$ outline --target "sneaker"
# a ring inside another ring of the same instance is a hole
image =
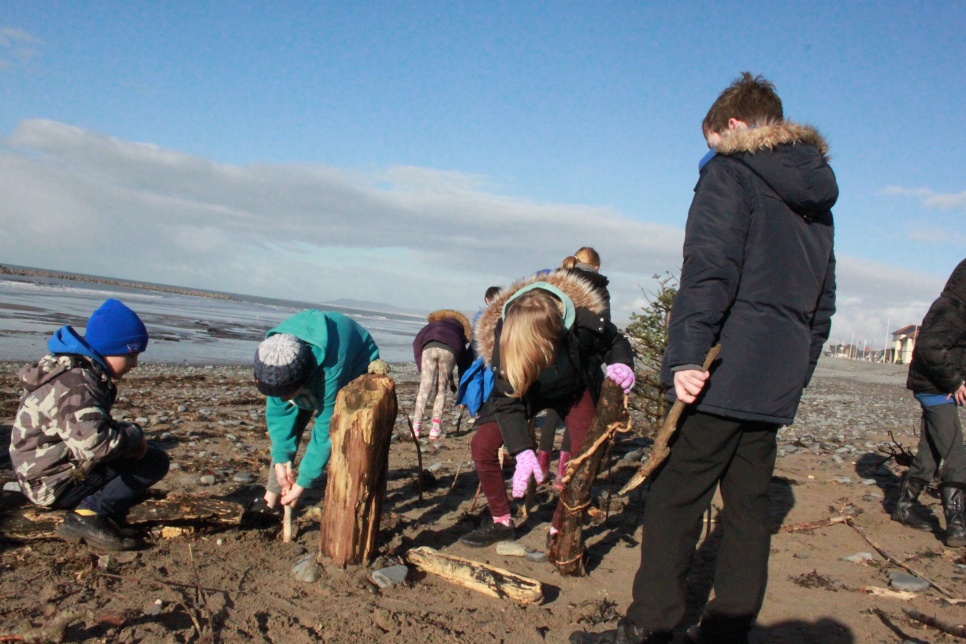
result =
[[[501,541],[512,540],[514,537],[515,530],[512,524],[508,525],[487,519],[479,528],[461,537],[459,541],[465,545],[479,548],[489,546]]]
[[[429,440],[436,440],[440,437],[441,433],[441,427],[438,423],[433,423],[429,435]]]
[[[412,430],[414,437],[418,440],[421,436],[421,422],[413,422],[412,426]]]
[[[57,534],[69,542],[81,542],[100,549],[111,551],[119,551],[134,550],[139,546],[139,542],[133,538],[122,536],[110,519],[101,515],[83,516],[74,512],[69,512],[63,522],[56,530]]]

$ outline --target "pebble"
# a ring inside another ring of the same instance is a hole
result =
[[[170,470],[181,470],[183,466],[179,463],[171,463],[169,467]]]
[[[254,477],[251,473],[247,472],[239,472],[232,478],[236,482],[245,484],[254,482]]]
[[[929,583],[909,574],[899,572],[890,574],[890,582],[893,587],[899,590],[903,590],[915,592],[921,592],[929,589]]]
[[[848,561],[854,563],[867,563],[871,562],[875,559],[872,554],[868,552],[860,552],[843,558],[844,561]]]
[[[178,405],[177,410],[179,412],[185,412],[187,411],[187,407],[184,405]]]
[[[431,464],[424,469],[429,472],[435,472],[441,469],[443,465],[442,461],[438,461]]]
[[[170,432],[163,432],[160,436],[160,440],[167,440],[172,438],[172,433]]]
[[[877,481],[876,480],[871,478],[866,478],[868,479],[863,479],[861,482],[862,485],[867,486],[876,485]]]
[[[403,565],[396,565],[374,571],[371,576],[374,583],[383,589],[393,585],[399,585],[404,583],[408,575],[409,570],[407,566]]]
[[[526,555],[527,551],[526,547],[521,543],[514,541],[503,541],[496,544],[496,550],[497,554],[508,556],[523,557]]]
[[[237,439],[237,437],[235,435],[231,434],[226,434],[225,437],[226,440],[231,441],[236,441]]]
[[[309,553],[300,557],[296,562],[292,569],[293,574],[298,574],[300,570],[314,560],[315,554],[313,553]]]
[[[642,449],[636,449],[624,455],[620,460],[627,462],[633,462],[640,461],[643,456],[644,450]]]
[[[308,562],[300,569],[296,575],[297,580],[308,583],[316,583],[321,577],[321,568],[313,559]]]
[[[144,614],[148,616],[155,616],[159,615],[162,611],[163,603],[161,599],[156,599],[155,601],[147,604],[144,609]]]
[[[11,481],[4,483],[3,488],[4,491],[21,492],[21,487],[17,481]]]
[[[809,554],[804,552],[793,553],[793,557],[797,559],[806,560],[809,558]]]
[[[842,476],[844,477],[836,477],[830,480],[833,483],[846,485],[852,483],[851,478]]]
[[[203,485],[213,485],[215,482],[215,477],[212,475],[204,475],[199,478],[199,483]]]
[[[543,563],[547,562],[547,556],[544,552],[540,551],[528,551],[523,557],[528,561],[536,563]]]
[[[144,417],[137,417],[135,420],[136,423],[140,425],[145,425],[149,422],[148,418]]]

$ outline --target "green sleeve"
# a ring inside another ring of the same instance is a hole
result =
[[[293,460],[298,449],[298,431],[297,422],[299,409],[294,405],[274,397],[268,397],[266,405],[266,421],[271,444],[272,463],[285,463]]]
[[[340,388],[339,383],[341,370],[333,368],[326,371],[325,383],[321,398],[322,402],[317,412],[316,419],[302,459],[299,465],[296,483],[306,489],[313,487],[321,477],[330,457],[331,451],[331,443],[329,430],[337,395]]]

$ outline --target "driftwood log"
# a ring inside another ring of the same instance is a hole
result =
[[[386,375],[368,374],[356,379],[339,392],[330,426],[332,448],[320,532],[320,552],[339,566],[369,562],[375,556],[382,504],[386,489],[390,439],[397,412],[397,403],[394,381]]]
[[[605,379],[597,404],[595,415],[590,428],[578,454],[568,463],[563,481],[564,487],[560,494],[559,530],[551,540],[548,558],[563,575],[584,576],[582,527],[585,510],[589,507],[592,487],[595,481],[601,460],[616,432],[621,429],[628,418],[624,394],[620,386],[609,379]]]
[[[668,445],[670,439],[676,431],[679,419],[687,404],[678,398],[674,403],[657,435],[649,458],[642,467],[622,488],[618,494],[624,495],[641,485],[647,477],[657,469],[670,453],[670,449]],[[721,345],[716,345],[708,351],[702,367],[702,371],[708,371],[721,349]]]
[[[182,494],[170,494],[162,499],[149,499],[132,507],[127,517],[127,523],[135,527],[167,527],[186,526],[220,528],[238,527],[241,523],[245,507],[240,504],[221,500]],[[0,537],[16,541],[23,541],[55,538],[57,528],[62,522],[66,512],[46,509],[33,505],[22,493],[3,491],[0,495]]]
[[[539,604],[543,598],[542,586],[539,581],[516,574],[510,571],[479,562],[441,553],[429,547],[420,547],[408,551],[405,556],[408,562],[423,570],[437,575],[451,582],[496,598],[506,598],[524,604]]]

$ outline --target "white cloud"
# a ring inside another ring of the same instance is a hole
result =
[[[916,198],[920,201],[923,206],[942,209],[966,209],[966,191],[958,193],[938,193],[930,189],[922,188],[905,188],[897,186],[890,186],[883,190],[884,194]]]
[[[37,47],[43,44],[41,40],[21,29],[9,27],[0,27],[0,69],[8,69],[20,64],[28,63],[35,55]]]
[[[487,191],[485,178],[419,168],[400,167],[374,173],[353,172],[321,165],[225,165],[147,144],[125,141],[53,121],[27,120],[1,142],[0,222],[7,233],[0,240],[0,252],[6,262],[310,301],[347,297],[426,309],[442,307],[476,308],[487,285],[505,283],[535,270],[554,266],[581,245],[594,245],[603,256],[605,272],[612,278],[614,302],[631,302],[639,293],[637,283],[680,262],[682,230],[657,224],[632,221],[605,207],[539,203]]]
[[[482,303],[484,289],[554,265],[581,245],[593,245],[603,256],[602,272],[610,278],[614,318],[619,324],[643,306],[642,290],[653,291],[652,275],[680,268],[683,229],[632,220],[609,208],[586,205],[538,203],[497,193],[483,177],[411,167],[397,167],[368,173],[318,165],[225,165],[144,143],[129,142],[52,121],[27,120],[0,142],[0,262],[314,302],[350,298],[427,310],[445,307],[472,310]],[[946,278],[841,256],[838,263],[838,312],[833,322],[833,340],[848,341],[853,332],[875,345],[884,341],[887,320],[891,330],[920,321],[932,300],[938,295]]]

